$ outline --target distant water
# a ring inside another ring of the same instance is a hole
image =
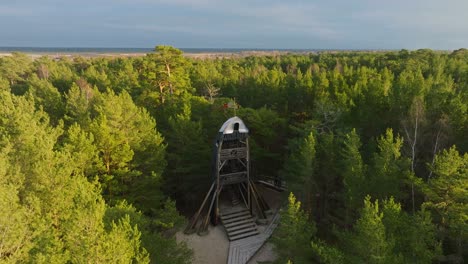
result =
[[[83,53],[90,54],[95,53],[99,54],[106,53],[143,53],[141,54],[148,53],[155,50],[152,48],[84,48],[62,47],[0,47],[0,52],[17,52],[28,53],[51,54],[61,53],[70,54],[78,54]],[[311,52],[328,51],[324,49],[252,49],[244,48],[246,49],[226,48],[180,48],[183,52],[188,53],[238,53],[248,51],[273,51],[296,52]]]

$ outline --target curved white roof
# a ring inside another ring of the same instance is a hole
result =
[[[237,122],[239,125],[239,129],[237,130],[241,133],[248,133],[249,131],[247,127],[246,127],[244,123],[239,117],[235,116],[227,120],[222,126],[219,131],[220,133],[227,134],[232,134],[234,131],[234,127]]]

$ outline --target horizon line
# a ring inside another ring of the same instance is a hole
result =
[[[452,49],[443,49],[421,48],[412,49],[404,48],[252,48],[240,48],[218,47],[178,47],[171,45],[165,45],[167,46],[171,46],[181,50],[207,50],[246,51],[399,51],[403,50],[414,51],[423,49],[427,49],[435,51],[453,51],[464,48]],[[90,46],[0,46],[0,50],[5,51],[15,51],[15,49],[117,49],[125,49],[148,50],[153,50],[157,45],[153,47],[110,47],[98,46],[94,47]]]

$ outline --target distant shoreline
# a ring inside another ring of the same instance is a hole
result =
[[[58,48],[30,47],[0,47],[0,57],[9,56],[14,52],[18,52],[26,54],[33,59],[36,59],[44,56],[48,56],[55,59],[67,57],[70,58],[78,57],[93,58],[104,57],[108,58],[129,57],[136,57],[143,56],[155,50],[148,48]],[[214,48],[179,48],[184,52],[184,56],[188,58],[201,59],[229,58],[236,57],[259,56],[273,56],[289,54],[308,54],[327,53],[350,52],[394,52],[400,50],[384,49],[236,49],[222,48],[218,49]],[[438,52],[449,52],[440,50]]]
[[[14,51],[10,52],[0,51],[0,57],[11,56],[15,52],[19,52],[25,54],[33,59],[37,59],[41,57],[47,56],[56,59],[67,57],[68,58],[84,57],[85,58],[118,58],[139,57],[144,56],[151,52],[145,53],[117,53],[77,52],[70,53],[52,52],[34,52]],[[212,52],[194,53],[190,53],[184,52],[183,55],[188,58],[199,59],[233,58],[234,57],[263,56],[274,56],[288,54],[292,53],[297,54],[308,54],[315,53],[311,51],[307,52],[266,51],[244,51],[240,52]]]
[[[11,52],[34,53],[64,53],[68,54],[81,53],[100,53],[98,54],[107,53],[129,53],[134,54],[141,53],[146,54],[154,51],[154,48],[113,48],[91,47],[28,47],[0,46],[0,53]],[[231,53],[254,52],[291,52],[295,53],[308,52],[352,51],[389,51],[393,49],[316,49],[312,48],[308,49],[267,48],[261,49],[263,48],[181,48],[175,47],[186,53]]]
[[[0,57],[11,56],[12,53],[17,52],[25,54],[29,56],[33,59],[37,59],[41,57],[46,56],[56,59],[67,57],[72,58],[76,57],[93,58],[103,57],[106,58],[133,57],[140,57],[153,52],[153,49],[112,49],[98,48],[94,49],[90,48],[16,48],[10,48],[0,47]],[[184,52],[183,55],[188,58],[201,59],[231,58],[236,57],[261,56],[275,56],[289,54],[312,54],[323,53],[346,52],[385,52],[391,50],[317,50],[273,49],[196,49],[180,49]]]
[[[104,51],[100,52],[74,51],[70,52],[36,51],[17,50],[7,51],[2,51],[0,48],[0,57],[10,56],[15,52],[23,53],[29,56],[33,59],[35,59],[46,56],[56,59],[65,57],[72,58],[76,57],[93,58],[97,58],[101,57],[108,58],[131,57],[137,57],[144,56],[153,51],[143,52],[109,52]],[[227,50],[225,51],[217,50],[212,51],[196,52],[184,51],[183,55],[188,58],[201,59],[229,58],[236,57],[259,56],[267,56],[282,55],[290,53],[299,54],[306,54],[317,53],[312,51],[302,51],[264,50],[247,50],[237,51]]]

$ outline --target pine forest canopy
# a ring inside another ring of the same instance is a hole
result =
[[[291,194],[281,216],[281,222],[272,239],[280,263],[395,263],[462,263],[468,259],[468,52],[463,48],[450,53],[428,50],[377,52],[346,52],[306,54],[276,54],[241,58],[193,59],[184,57],[181,51],[169,46],[157,46],[154,52],[141,57],[103,58],[63,57],[56,60],[46,56],[33,60],[21,52],[0,58],[0,262],[54,263],[97,262],[191,263],[194,254],[186,245],[175,240],[175,234],[200,205],[211,183],[212,146],[222,124],[235,114],[248,125],[251,164],[249,168],[251,179],[273,178],[286,181]],[[234,109],[223,107],[233,100],[238,104]]]

